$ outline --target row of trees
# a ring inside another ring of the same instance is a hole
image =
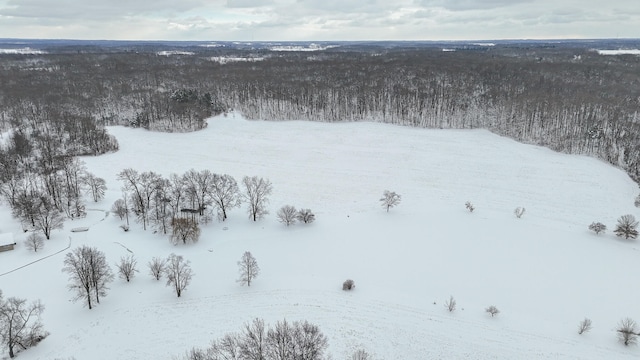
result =
[[[84,245],[76,248],[65,256],[63,271],[69,275],[69,290],[74,293],[74,301],[82,300],[89,309],[93,308],[102,298],[106,296],[109,289],[109,283],[113,281],[114,275],[104,253],[96,248]],[[190,261],[186,260],[181,256],[172,253],[166,259],[155,257],[147,263],[149,274],[156,280],[166,277],[166,285],[173,289],[177,297],[181,297],[182,293],[189,285],[194,275],[190,265]],[[237,281],[242,285],[250,286],[253,280],[259,275],[260,271],[257,261],[250,252],[246,251],[238,262],[239,277]],[[129,283],[139,271],[137,260],[132,254],[121,258],[116,265],[118,276]]]
[[[278,322],[272,327],[267,327],[262,319],[255,318],[251,323],[245,324],[241,332],[225,334],[222,338],[213,340],[209,347],[202,349],[194,348],[181,358],[185,360],[221,360],[225,359],[246,360],[320,360],[329,358],[324,354],[328,346],[328,341],[324,334],[320,331],[319,327],[306,321],[296,321],[289,323],[286,319]]]

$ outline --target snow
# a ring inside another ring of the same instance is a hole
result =
[[[314,51],[321,51],[329,49],[338,47],[338,45],[322,45],[312,43],[308,45],[275,45],[268,48],[272,51],[278,51],[282,52],[289,51],[303,51],[307,52]]]
[[[214,57],[211,57],[210,60],[214,62],[216,62],[222,65],[229,63],[238,62],[255,62],[262,61],[266,58],[264,57],[242,57],[222,56],[218,56]]]
[[[0,54],[19,54],[36,55],[47,54],[47,52],[42,50],[33,49],[28,47],[24,47],[26,48],[0,48]]]
[[[640,49],[619,49],[615,50],[595,50],[601,55],[628,55],[626,54],[635,55],[640,55]]]
[[[194,52],[184,51],[178,51],[172,50],[174,51],[160,51],[156,53],[159,56],[182,55],[192,55],[196,54]]]
[[[636,284],[640,257],[638,242],[618,239],[609,232],[597,237],[586,229],[593,220],[612,226],[620,215],[638,213],[632,202],[639,188],[622,171],[590,157],[560,154],[540,147],[521,144],[483,130],[428,130],[373,123],[250,122],[235,114],[210,119],[207,128],[199,132],[166,134],[121,127],[108,128],[121,144],[118,153],[84,158],[89,171],[107,180],[107,198],[99,203],[88,203],[88,217],[67,222],[37,254],[26,250],[22,242],[25,236],[5,205],[0,207],[0,223],[17,237],[16,250],[0,254],[0,287],[5,295],[42,300],[46,307],[43,323],[51,335],[36,347],[20,354],[19,359],[170,359],[194,346],[206,346],[212,339],[237,330],[257,316],[272,324],[280,320],[307,320],[318,325],[328,338],[333,359],[343,359],[360,347],[378,359],[635,359],[640,349],[621,345],[616,339],[615,324],[625,316],[640,320],[640,289]],[[167,238],[132,223],[130,232],[122,232],[118,217],[105,211],[122,194],[115,174],[126,167],[165,174],[205,169],[234,176],[239,183],[244,175],[268,177],[275,188],[269,202],[271,214],[257,223],[248,221],[244,207],[230,212],[228,222],[205,224],[198,244],[172,246]],[[112,264],[133,252],[141,270],[130,284],[116,278],[107,297],[91,311],[71,301],[66,274],[60,272],[67,248],[85,244],[98,247]],[[144,265],[154,256],[166,256],[173,252],[189,259],[196,275],[180,299],[167,286],[150,278]],[[314,224],[286,227],[275,220],[276,210],[286,204],[313,209],[317,219]],[[245,251],[251,251],[261,267],[261,274],[249,288],[237,284],[237,262]],[[386,189],[402,194],[402,203],[387,214],[377,201]],[[593,320],[593,331],[578,336],[577,325],[585,316]],[[458,309],[450,314],[443,305],[450,295],[456,297]],[[341,283],[348,278],[355,279],[356,288],[350,292],[341,291]],[[483,309],[495,304],[502,312],[493,319]],[[527,208],[523,217],[517,220],[512,211],[519,206]],[[463,204],[471,201],[477,210],[470,214]],[[85,232],[70,232],[79,227],[90,228]]]

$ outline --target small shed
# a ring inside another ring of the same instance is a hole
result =
[[[16,243],[15,241],[12,233],[4,233],[0,234],[0,252],[8,251],[13,250]]]

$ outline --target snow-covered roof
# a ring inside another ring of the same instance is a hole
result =
[[[15,242],[14,238],[12,233],[0,233],[0,246],[8,245],[10,244],[14,244]]]

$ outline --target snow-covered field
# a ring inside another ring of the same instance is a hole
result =
[[[249,122],[234,114],[210,119],[208,128],[197,133],[169,134],[119,127],[109,128],[121,145],[118,153],[84,159],[90,172],[106,179],[109,189],[105,201],[88,204],[88,218],[67,222],[64,229],[56,231],[41,253],[28,252],[21,243],[24,236],[4,205],[0,209],[0,232],[14,232],[20,245],[12,252],[0,253],[0,275],[46,256],[51,256],[0,277],[0,287],[5,295],[41,300],[45,303],[44,326],[52,334],[36,347],[18,355],[22,359],[170,359],[194,346],[206,346],[209,342],[259,316],[272,324],[279,320],[307,320],[318,325],[329,340],[329,351],[334,359],[346,359],[356,348],[364,348],[376,359],[631,359],[640,356],[640,348],[623,346],[616,339],[615,327],[623,316],[640,320],[639,243],[616,238],[610,231],[597,237],[586,229],[592,221],[600,221],[612,228],[620,214],[640,215],[632,202],[639,188],[622,171],[588,157],[559,154],[543,148],[520,144],[482,130],[427,130],[372,123]],[[270,203],[271,214],[257,223],[248,221],[244,207],[232,210],[228,222],[205,225],[198,244],[172,246],[168,239],[134,225],[128,234],[119,229],[120,219],[106,212],[122,193],[115,174],[126,167],[169,175],[194,168],[233,175],[239,182],[244,175],[270,178],[274,189]],[[142,271],[129,283],[116,278],[107,297],[93,311],[71,301],[66,274],[61,272],[68,244],[72,247],[84,244],[98,247],[112,264],[133,251]],[[148,275],[145,264],[154,256],[166,256],[174,251],[191,261],[195,277],[181,298]],[[275,220],[275,210],[286,204],[313,209],[317,217],[316,224],[286,227]],[[262,271],[250,288],[237,285],[237,262],[247,249],[256,257]],[[387,214],[378,202],[385,188],[402,194],[402,203]],[[593,331],[578,336],[577,325],[585,316],[593,319]],[[347,277],[355,280],[356,290],[344,293],[340,286]],[[452,294],[459,308],[450,314],[443,305]],[[493,319],[483,309],[495,304],[502,312]],[[512,211],[519,206],[527,208],[523,217],[517,220]],[[477,209],[469,214],[463,204],[470,200]],[[71,233],[72,228],[88,226],[89,232]]]

